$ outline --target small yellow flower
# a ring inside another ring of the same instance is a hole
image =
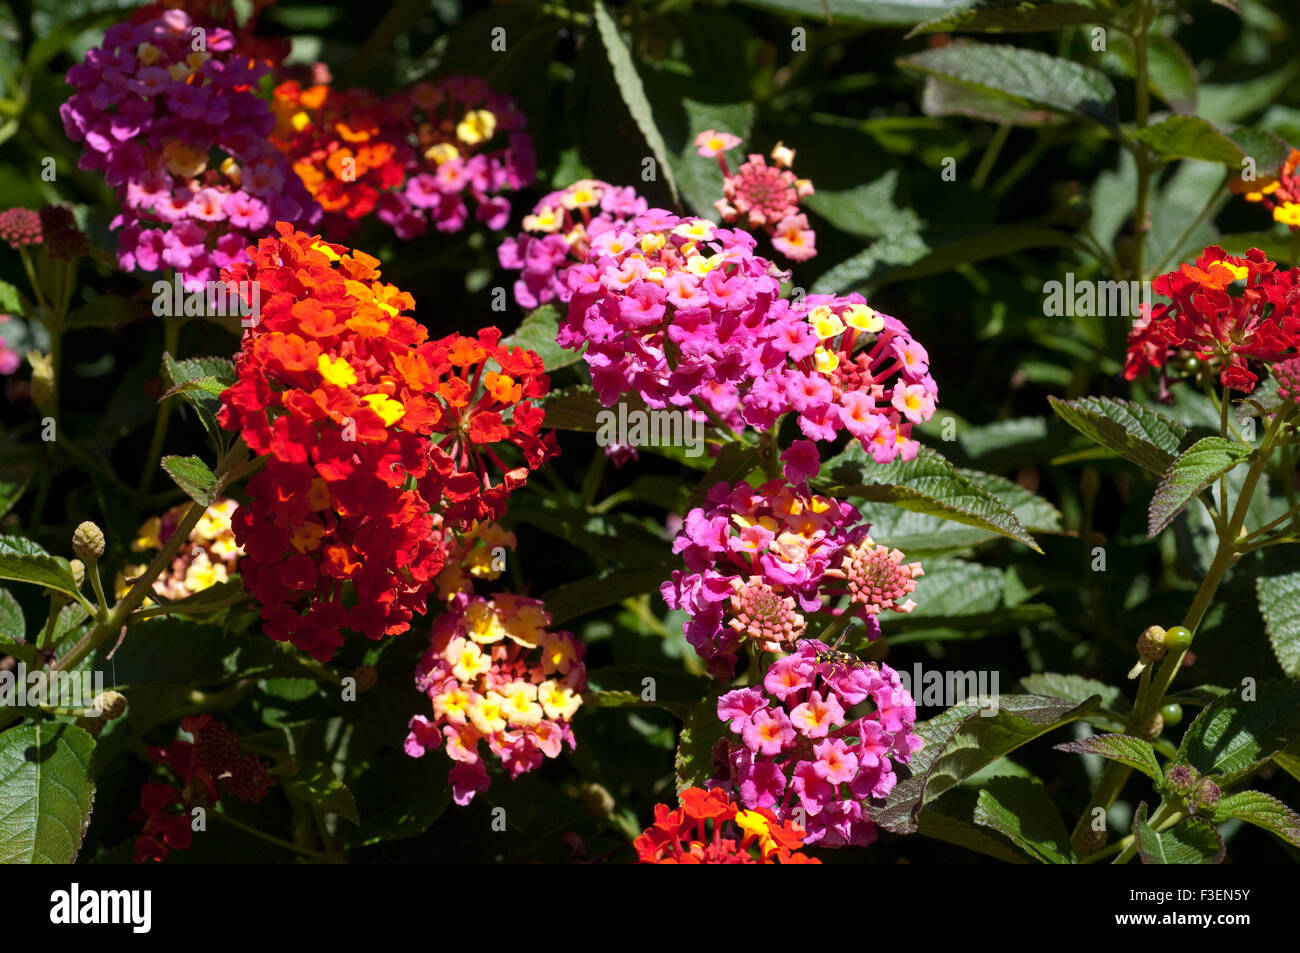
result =
[[[852,304],[844,315],[845,322],[849,327],[862,332],[877,333],[883,329],[884,325],[883,319],[873,309],[861,304]]]
[[[362,400],[381,417],[385,426],[391,426],[403,417],[405,413],[405,409],[402,403],[383,394],[376,393],[364,396]]]
[[[439,166],[450,160],[460,158],[460,151],[453,143],[436,143],[427,149],[424,154],[426,158],[434,162]]]
[[[491,139],[496,131],[497,120],[494,114],[487,110],[473,110],[466,115],[457,126],[456,131],[458,138],[469,146],[474,146]]]
[[[331,358],[324,353],[318,356],[318,371],[325,380],[338,387],[349,387],[356,384],[357,378],[355,372],[347,360],[341,357]]]
[[[814,331],[822,341],[836,336],[844,331],[845,326],[841,319],[828,307],[823,305],[813,308],[809,315],[809,321]]]

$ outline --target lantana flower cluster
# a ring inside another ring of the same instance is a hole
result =
[[[586,689],[585,646],[570,633],[548,631],[552,618],[538,599],[498,593],[489,598],[469,597],[435,620],[430,646],[416,669],[416,684],[432,701],[433,719],[418,714],[411,719],[404,750],[416,758],[446,742],[446,752],[454,764],[448,776],[456,803],[464,806],[491,784],[479,742],[501,761],[512,780],[540,766],[545,758],[558,758],[564,743],[577,747],[571,724]]]
[[[208,506],[169,566],[154,581],[152,591],[168,600],[182,599],[226,581],[236,572],[243,552],[235,537],[232,518],[239,506],[235,500],[224,496]],[[151,517],[142,524],[131,546],[133,552],[142,553],[161,549],[185,516],[191,504],[185,503],[172,508],[160,516]],[[119,596],[127,590],[131,582],[145,571],[145,565],[126,566],[118,579],[117,590]]]
[[[768,166],[764,155],[753,153],[733,171],[729,169],[723,153],[740,144],[740,139],[728,133],[707,130],[697,135],[694,142],[701,157],[716,157],[723,176],[724,196],[713,204],[725,223],[743,222],[752,228],[762,228],[768,233],[776,250],[793,261],[804,261],[816,256],[815,233],[810,227],[806,215],[799,211],[799,200],[815,192],[809,179],[798,179],[791,169],[796,151],[779,142],[770,153],[774,165]]]
[[[245,249],[277,220],[310,224],[320,211],[268,138],[274,122],[268,105],[253,92],[268,66],[237,51],[233,35],[223,28],[198,26],[184,10],[169,10],[152,19],[110,26],[103,42],[69,70],[66,81],[76,91],[60,110],[67,135],[87,147],[78,167],[103,173],[107,184],[117,191],[122,208],[110,226],[120,230],[118,260],[125,270],[157,271],[172,268],[181,274],[187,289],[198,290],[232,262],[246,261]]]
[[[1150,369],[1160,370],[1164,379],[1169,363],[1178,356],[1199,358],[1217,371],[1222,386],[1246,394],[1253,392],[1259,380],[1259,365],[1269,365],[1295,355],[1300,344],[1300,269],[1281,269],[1258,249],[1250,249],[1244,257],[1228,255],[1222,248],[1213,245],[1202,252],[1195,265],[1183,264],[1178,270],[1156,278],[1152,290],[1172,301],[1145,308],[1130,330],[1125,375],[1131,381]]]
[[[1277,175],[1268,177],[1265,181],[1246,183],[1234,178],[1230,183],[1231,191],[1244,194],[1246,200],[1260,204],[1271,213],[1275,221],[1287,225],[1294,231],[1300,230],[1300,149],[1293,149],[1280,168]]]
[[[428,342],[426,328],[402,313],[415,307],[410,295],[381,281],[376,258],[298,232],[279,222],[280,237],[264,239],[252,253],[253,263],[230,268],[226,280],[261,282],[261,317],[246,333],[236,360],[237,382],[225,392],[218,419],[224,428],[239,431],[251,450],[269,459],[248,484],[250,503],[235,513],[235,533],[249,561],[242,578],[261,604],[264,632],[280,641],[288,640],[324,662],[334,655],[346,627],[374,639],[407,631],[413,614],[422,613],[445,557],[435,530],[435,512],[455,526],[502,515],[508,495],[555,451],[554,436],[538,437],[544,413],[530,400],[545,394],[549,384],[535,353],[500,346],[498,329],[483,328],[475,339],[456,335]],[[522,450],[523,466],[505,465],[494,448],[508,441]],[[494,484],[490,464],[505,472]]]
[[[929,372],[929,354],[900,320],[871,309],[859,294],[843,296],[807,295],[792,303],[782,299],[773,310],[766,334],[770,342],[768,354],[776,357],[754,381],[744,398],[745,419],[754,426],[767,428],[784,412],[796,413],[800,430],[812,440],[828,441],[844,430],[853,435],[878,463],[914,459],[920,446],[911,437],[911,426],[929,420],[936,410],[937,385]]]
[[[766,808],[744,809],[720,788],[706,789],[691,787],[681,792],[679,807],[671,809],[665,804],[656,804],[654,823],[635,839],[634,844],[640,862],[660,864],[816,864],[821,862],[797,850],[803,843],[804,831],[790,819],[782,820]]]
[[[523,220],[521,234],[506,238],[498,249],[498,257],[502,268],[523,271],[512,287],[516,302],[525,309],[533,309],[551,301],[568,302],[571,296],[567,275],[572,268],[585,262],[594,239],[616,228],[627,228],[634,218],[647,210],[647,203],[631,186],[619,187],[600,180],[583,179],[543,197]]]
[[[807,486],[774,479],[757,488],[745,483],[718,483],[708,491],[703,505],[688,512],[672,550],[682,555],[686,570],[676,570],[660,590],[669,607],[687,612],[684,635],[716,677],[731,677],[743,640],[752,638],[764,652],[788,650],[805,632],[808,614],[823,609],[822,586],[825,575],[842,561],[845,547],[865,540],[869,528],[851,504],[811,493]],[[874,635],[880,632],[872,617],[867,621]]]
[[[267,765],[255,755],[244,754],[237,734],[209,713],[182,719],[181,729],[192,736],[193,741],[175,739],[168,746],[150,748],[149,757],[154,764],[170,769],[175,780],[170,782],[149,781],[143,785],[137,816],[145,823],[135,846],[135,862],[166,861],[173,851],[190,848],[193,840],[192,813],[195,808],[211,809],[224,795],[253,803],[261,802],[273,782]]]
[[[733,787],[741,804],[750,809],[766,808],[786,820],[800,807],[808,829],[804,842],[829,847],[870,845],[876,838],[875,826],[863,805],[870,799],[886,797],[896,784],[895,764],[906,764],[923,743],[913,732],[916,705],[896,673],[887,665],[818,660],[828,647],[815,639],[800,640],[793,654],[778,659],[765,674],[762,685],[727,692],[718,700],[717,713],[738,741],[722,740],[714,757],[723,775],[714,781]],[[869,703],[872,710],[862,713],[862,704]]]
[[[650,407],[689,406],[697,399],[732,426],[743,426],[738,410],[741,389],[761,370],[767,314],[781,289],[772,264],[754,253],[755,241],[747,232],[719,228],[705,219],[681,218],[658,208],[634,217],[631,228],[615,227],[592,239],[588,261],[567,271],[571,297],[567,317],[556,338],[561,346],[577,350],[586,344],[585,356],[598,397],[608,406],[625,393],[636,392]]]
[[[274,90],[272,104],[277,118],[274,140],[324,211],[328,233],[346,237],[372,212],[403,240],[425,235],[430,223],[440,232],[460,231],[468,220],[471,198],[475,218],[494,230],[505,228],[512,208],[507,194],[527,186],[535,176],[536,162],[524,116],[511,99],[476,77],[452,76],[433,82],[423,82],[386,99],[362,89],[341,90],[325,84],[305,88],[296,80],[285,81]]]

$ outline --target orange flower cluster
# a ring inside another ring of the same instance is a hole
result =
[[[242,580],[260,602],[264,632],[280,641],[290,641],[324,662],[333,656],[347,628],[373,639],[406,631],[414,614],[422,614],[444,562],[444,548],[435,527],[435,512],[453,526],[502,515],[509,493],[525,482],[528,473],[558,451],[553,436],[538,437],[544,413],[529,400],[544,395],[550,385],[536,353],[499,346],[499,330],[483,328],[475,339],[454,335],[428,342],[426,328],[402,313],[415,307],[410,295],[382,282],[376,258],[276,224],[280,237],[263,239],[250,253],[251,263],[234,265],[222,275],[227,281],[258,282],[261,306],[236,358],[237,381],[222,395],[221,426],[239,431],[250,448],[269,460],[247,485],[251,501],[234,514],[235,535],[246,554]],[[524,466],[507,467],[491,445],[512,442],[523,451]],[[503,481],[493,484],[489,461],[505,471]]]
[[[743,864],[760,863],[804,864],[821,862],[796,850],[803,845],[804,831],[791,820],[781,821],[769,810],[762,808],[748,810],[733,802],[724,790],[692,787],[680,793],[681,807],[671,810],[664,804],[656,804],[654,824],[634,840],[634,845],[641,863],[676,864]]]
[[[324,211],[326,232],[348,236],[373,212],[403,240],[424,235],[430,222],[440,231],[458,231],[468,221],[467,197],[473,200],[476,218],[495,230],[505,227],[511,206],[504,194],[526,186],[535,176],[535,159],[523,116],[515,104],[476,77],[452,76],[434,83],[424,82],[385,99],[365,89],[337,89],[325,84],[306,87],[296,80],[283,81],[272,93],[272,109],[277,121],[271,138]]]

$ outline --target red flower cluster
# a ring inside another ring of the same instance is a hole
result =
[[[1250,394],[1260,379],[1251,361],[1271,364],[1295,353],[1300,343],[1300,269],[1280,269],[1258,249],[1251,249],[1245,257],[1231,256],[1215,245],[1202,252],[1195,265],[1184,264],[1179,271],[1159,276],[1152,285],[1155,292],[1172,300],[1172,304],[1159,304],[1136,320],[1130,334],[1125,376],[1132,381],[1148,369],[1164,369],[1175,353],[1184,352],[1215,365],[1223,387]]]
[[[179,780],[179,787],[171,783],[147,782],[142,788],[139,815],[144,817],[144,827],[135,847],[135,862],[165,861],[173,850],[187,849],[192,843],[192,810],[197,807],[212,808],[222,796],[228,795],[253,803],[260,802],[273,782],[264,763],[254,755],[244,755],[237,735],[225,725],[206,714],[181,720],[181,729],[193,736],[194,742],[174,740],[166,748],[156,747],[149,750],[150,761],[169,768]]]
[[[558,451],[553,435],[538,437],[544,412],[528,400],[545,394],[550,384],[535,353],[500,346],[497,328],[482,329],[476,338],[453,335],[429,343],[425,328],[400,312],[414,308],[410,295],[381,282],[376,259],[277,224],[280,237],[264,239],[250,253],[252,264],[234,266],[223,274],[228,281],[258,282],[261,307],[236,359],[237,381],[223,395],[220,424],[240,432],[252,451],[269,457],[266,467],[249,481],[250,502],[235,513],[235,535],[247,555],[242,578],[261,604],[264,632],[327,661],[343,642],[342,628],[350,628],[374,639],[406,631],[414,614],[423,612],[445,557],[433,520],[438,509],[453,526],[502,516],[509,493],[524,483],[528,473]],[[501,461],[491,444],[512,442],[522,450],[525,465],[510,467]],[[501,482],[493,483],[488,462],[505,472]]]
[[[769,810],[762,808],[747,810],[732,801],[724,790],[692,787],[680,793],[681,807],[671,810],[664,804],[656,804],[654,824],[634,840],[634,845],[641,863],[678,864],[743,864],[760,863],[804,864],[821,862],[796,850],[803,845],[804,831],[791,820],[781,821]]]

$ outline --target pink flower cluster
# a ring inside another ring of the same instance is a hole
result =
[[[110,227],[122,229],[117,259],[125,270],[157,271],[172,267],[182,274],[187,289],[199,289],[233,261],[247,261],[245,249],[268,231],[275,220],[311,224],[321,211],[268,138],[274,123],[269,106],[253,92],[268,66],[236,52],[233,34],[219,27],[199,28],[183,10],[168,10],[154,19],[109,27],[103,42],[69,70],[66,81],[76,92],[59,110],[68,136],[88,149],[79,161],[80,168],[103,172],[108,185],[116,189],[123,208]],[[213,148],[225,157],[213,160]]]
[[[724,197],[713,203],[723,221],[729,223],[744,220],[750,227],[766,229],[777,251],[794,261],[808,260],[816,255],[815,235],[804,214],[799,211],[799,200],[815,192],[808,179],[798,179],[790,169],[796,151],[778,143],[770,153],[775,165],[769,166],[761,154],[752,154],[732,172],[722,154],[740,143],[738,137],[708,129],[696,136],[697,153],[702,157],[716,157],[722,172]]]
[[[849,664],[817,659],[827,647],[817,640],[801,640],[794,653],[778,660],[768,669],[761,686],[730,691],[718,700],[717,715],[739,739],[739,743],[723,739],[717,753],[722,776],[709,783],[731,786],[747,809],[769,808],[782,820],[791,818],[800,807],[806,817],[806,843],[830,847],[869,845],[876,839],[875,826],[863,806],[868,799],[886,797],[896,784],[895,763],[907,764],[923,742],[913,731],[916,706],[894,669],[873,663]],[[854,708],[870,700],[873,711],[850,717]]]
[[[503,229],[508,222],[512,205],[504,193],[516,191],[532,183],[536,173],[536,159],[530,136],[524,131],[527,120],[512,98],[496,91],[480,77],[461,75],[421,84],[394,98],[416,128],[416,141],[424,159],[417,173],[408,178],[403,189],[385,192],[376,205],[378,218],[393,227],[399,239],[422,235],[430,220],[439,232],[460,231],[468,218],[465,197],[473,198],[476,218],[493,230]]]
[[[556,338],[561,347],[576,349],[586,345],[585,357],[600,401],[609,406],[623,394],[637,391],[650,407],[689,406],[697,399],[733,426],[743,425],[738,410],[742,388],[763,372],[767,313],[780,294],[778,274],[769,261],[754,254],[755,240],[745,231],[721,229],[704,219],[681,218],[658,208],[636,215],[629,227],[612,227],[592,239],[586,263],[568,269],[566,279],[571,295],[568,314]]]
[[[500,593],[491,597],[461,597],[434,623],[431,644],[416,669],[416,684],[432,701],[434,718],[418,715],[411,719],[404,750],[415,758],[447,741],[447,754],[455,763],[449,775],[455,801],[463,806],[489,786],[489,777],[478,745],[481,740],[502,762],[512,780],[540,766],[545,758],[558,758],[564,742],[576,748],[571,722],[586,689],[585,646],[570,633],[547,631],[551,618],[539,600]]]
[[[767,362],[744,398],[744,418],[754,426],[767,427],[782,413],[794,411],[803,433],[812,440],[833,440],[839,431],[848,430],[879,463],[914,459],[919,447],[911,437],[911,425],[929,420],[934,413],[938,387],[930,373],[928,355],[900,320],[871,309],[859,294],[844,296],[808,295],[791,304],[783,299],[774,307],[766,334],[770,344],[765,354],[778,360]]]
[[[674,552],[682,554],[686,566],[661,586],[661,594],[670,607],[687,612],[684,635],[716,677],[731,677],[741,644],[747,637],[756,641],[765,652],[787,650],[805,632],[805,614],[821,610],[823,578],[842,561],[846,547],[864,540],[869,529],[853,505],[811,493],[805,484],[773,480],[756,489],[747,483],[714,485],[702,506],[691,510],[673,544]],[[873,614],[861,613],[873,638],[880,631]],[[787,476],[799,476],[788,463]]]
[[[523,220],[523,232],[504,241],[497,251],[502,268],[523,271],[514,284],[515,300],[524,309],[533,309],[550,301],[569,302],[571,294],[567,281],[568,271],[585,261],[594,239],[616,228],[627,228],[634,217],[645,212],[648,205],[631,186],[619,187],[600,180],[584,179],[543,197]]]

